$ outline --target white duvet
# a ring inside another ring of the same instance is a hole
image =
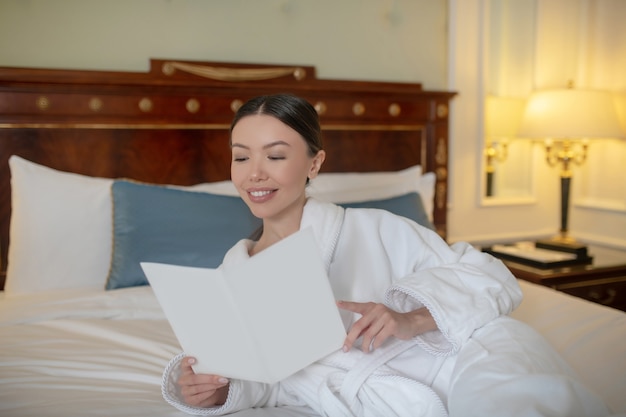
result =
[[[0,417],[29,416],[126,416],[185,416],[162,399],[160,388],[162,371],[171,357],[180,352],[180,348],[149,286],[111,291],[66,291],[32,295],[0,297]],[[244,415],[281,415],[250,411]],[[296,410],[289,410],[290,415],[305,415]]]
[[[25,416],[184,416],[161,398],[160,385],[163,367],[181,350],[149,286],[110,291],[66,291],[7,297],[0,293],[0,416],[12,417]],[[572,365],[586,383],[602,396],[615,413],[626,413],[626,314],[594,305],[536,285],[521,282],[526,298],[514,316],[532,325],[543,334]],[[308,409],[280,409],[243,411],[237,416],[310,416]]]

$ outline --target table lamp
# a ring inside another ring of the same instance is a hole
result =
[[[540,138],[545,140],[547,163],[551,166],[560,165],[561,201],[561,225],[559,234],[550,239],[538,242],[544,247],[573,251],[587,248],[568,234],[568,220],[570,189],[572,175],[571,166],[581,164],[586,160],[589,139],[600,138],[620,138],[625,134],[621,129],[612,94],[606,91],[569,88],[565,89],[543,90],[533,92],[527,101],[518,133],[519,137],[532,138]]]

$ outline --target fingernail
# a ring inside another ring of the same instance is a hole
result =
[[[348,350],[349,350],[347,345],[343,345],[342,350],[344,352],[348,352]]]
[[[188,364],[192,365],[193,364],[196,362],[195,358],[188,358]]]
[[[226,378],[223,377],[219,378],[219,383],[221,383],[225,384],[229,382],[230,381]]]

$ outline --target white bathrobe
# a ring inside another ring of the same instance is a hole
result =
[[[348,352],[338,351],[274,385],[231,379],[228,398],[224,406],[209,408],[190,407],[184,404],[176,382],[183,353],[173,359],[164,372],[163,395],[169,403],[190,414],[221,415],[252,407],[295,406],[306,405],[319,414],[332,417],[349,416],[513,416],[599,416],[609,414],[600,399],[581,385],[565,363],[538,334],[527,326],[506,316],[521,302],[522,294],[516,280],[500,261],[463,243],[450,246],[435,233],[405,218],[376,209],[344,209],[336,205],[309,199],[304,207],[301,228],[311,227],[318,243],[336,299],[361,302],[380,302],[397,311],[406,312],[426,306],[436,321],[439,330],[420,335],[409,341],[388,340],[373,353],[363,353],[358,345]],[[242,239],[226,254],[223,266],[247,260],[251,241]],[[341,311],[346,330],[358,319],[358,315]]]

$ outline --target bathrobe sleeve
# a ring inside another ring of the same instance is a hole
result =
[[[180,375],[180,363],[185,355],[181,353],[173,358],[164,371],[162,382],[162,395],[169,404],[190,415],[202,415],[209,416],[230,414],[242,410],[256,407],[299,406],[304,404],[288,391],[282,388],[280,383],[272,385],[256,382],[235,379],[231,379],[227,401],[221,406],[204,408],[192,406],[185,403],[181,394],[177,381]]]
[[[388,260],[392,282],[385,295],[385,304],[397,311],[407,312],[423,307],[427,307],[436,322],[439,330],[419,335],[416,340],[424,349],[438,355],[453,355],[467,341],[474,331],[497,317],[510,313],[521,302],[522,292],[515,278],[501,261],[464,243],[449,245],[434,232],[417,224],[413,221],[384,212],[370,210],[353,214],[370,218],[356,221],[364,227],[376,227],[378,230],[370,230],[370,235],[378,236]]]

